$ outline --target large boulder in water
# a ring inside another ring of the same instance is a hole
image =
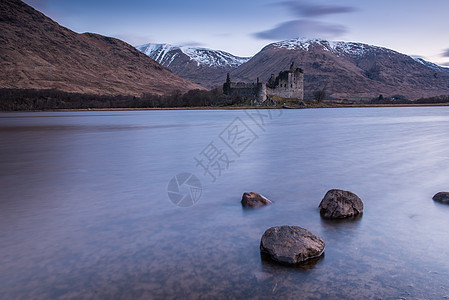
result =
[[[309,259],[318,257],[323,254],[325,245],[323,240],[306,229],[296,226],[283,225],[285,226],[280,226],[272,227],[265,231],[261,239],[260,246],[260,251],[269,255],[274,260],[282,263],[295,264],[303,262]]]
[[[272,202],[264,196],[254,192],[248,192],[250,193],[245,193],[243,194],[241,202],[243,207],[248,207],[252,208],[261,207],[267,205],[272,204]]]
[[[449,192],[438,192],[438,193],[434,195],[432,199],[435,201],[440,202],[445,204],[449,204]]]
[[[363,212],[363,203],[361,199],[355,194],[351,192],[337,189],[333,189],[328,191],[322,200],[319,206],[321,215],[326,218],[334,219],[338,219],[350,217],[355,216]]]

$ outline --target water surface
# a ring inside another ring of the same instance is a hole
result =
[[[0,113],[0,299],[97,298],[155,298],[209,298],[383,299],[447,299],[449,295],[449,205],[436,204],[431,198],[436,192],[449,190],[449,107],[419,108],[367,108],[266,111],[165,111]],[[326,243],[325,256],[304,267],[285,267],[260,257],[259,239],[268,227],[285,224],[301,226],[321,237]],[[354,191],[365,203],[365,212],[361,218],[339,222],[322,220],[317,207],[325,193],[334,187]],[[180,208],[169,200],[167,186],[172,177],[182,172],[193,173],[202,183],[202,196],[192,207]],[[195,158],[200,159],[211,144],[228,158],[229,165],[213,178],[197,165]],[[239,202],[243,192],[260,192],[275,202],[272,206],[256,210],[243,210]],[[232,124],[248,130],[239,147],[229,141]]]

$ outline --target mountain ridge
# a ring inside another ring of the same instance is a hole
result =
[[[137,49],[151,57],[157,62],[161,64],[168,59],[171,61],[166,65],[168,66],[172,61],[172,57],[167,55],[172,51],[180,50],[183,53],[188,56],[199,65],[204,65],[216,67],[228,66],[237,67],[246,62],[251,58],[249,57],[239,57],[224,51],[200,47],[195,47],[183,46],[160,43],[147,43],[147,44],[136,46]]]
[[[293,61],[305,71],[305,96],[310,99],[317,90],[324,90],[330,98],[338,99],[359,98],[373,98],[381,94],[390,95],[402,95],[410,99],[436,96],[449,93],[449,68],[445,68],[419,58],[415,58],[384,47],[354,42],[332,41],[321,39],[296,38],[267,44],[260,52],[250,58],[245,58],[237,63],[226,65],[225,59],[218,67],[210,67],[214,64],[194,59],[193,55],[189,55],[188,47],[175,46],[168,44],[147,44],[137,48],[169,68],[178,75],[209,88],[221,86],[226,79],[226,73],[230,73],[233,81],[254,82],[259,78],[263,81],[267,81],[272,74],[276,74],[288,68]],[[224,51],[199,48],[190,48],[219,53]]]
[[[293,61],[304,70],[305,97],[310,99],[317,90],[324,90],[330,98],[338,99],[361,98],[371,98],[380,95],[394,95],[399,94],[411,99],[449,94],[449,75],[442,71],[431,68],[426,64],[417,61],[409,56],[387,48],[360,43],[350,42],[335,42],[319,39],[303,39],[299,38],[269,44],[247,62],[231,72],[232,80],[248,82],[254,82],[258,77],[265,82],[270,76],[288,68],[289,64]]]
[[[159,43],[147,43],[147,44],[136,46],[136,49],[144,53],[157,62],[166,67],[176,74],[184,78],[202,85],[209,88],[222,85],[222,77],[249,60],[251,58],[245,57],[238,57],[224,51],[198,47],[190,47]]]
[[[37,89],[57,89],[68,92],[114,95],[140,95],[144,93],[164,94],[177,90],[185,92],[191,89],[202,89],[204,88],[177,76],[128,44],[120,40],[92,33],[78,34],[60,25],[40,12],[20,0],[9,0],[0,2],[0,49],[2,54],[0,58],[0,65],[3,72],[0,75],[0,88]]]

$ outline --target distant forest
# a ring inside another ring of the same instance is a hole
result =
[[[384,98],[381,94],[379,97],[375,98],[370,101],[371,104],[432,104],[445,103],[449,103],[449,95],[444,95],[433,97],[426,98],[422,98],[415,100],[409,100],[405,98],[405,97],[401,95],[396,95],[388,98]]]
[[[47,110],[70,109],[97,109],[120,108],[161,108],[184,107],[220,107],[224,106],[249,104],[248,101],[239,97],[230,98],[222,93],[221,89],[217,88],[210,91],[198,90],[192,90],[184,94],[180,92],[174,92],[163,96],[151,94],[144,94],[140,97],[130,96],[122,96],[94,95],[75,93],[71,93],[54,90],[14,89],[0,89],[0,111],[32,111]],[[449,95],[428,98],[424,98],[413,101],[408,100],[399,96],[387,98],[380,96],[371,100],[370,104],[422,104],[449,103]]]
[[[126,108],[159,108],[182,107],[219,106],[225,106],[239,104],[244,104],[242,98],[229,98],[221,93],[221,89],[215,89],[210,91],[198,90],[192,90],[184,94],[180,92],[176,91],[164,96],[149,94],[144,94],[140,97],[128,96],[93,95],[76,93],[71,93],[55,90],[15,89],[0,89],[0,111],[27,111],[44,110],[67,109],[91,109]]]

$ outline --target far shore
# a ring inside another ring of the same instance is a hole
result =
[[[229,110],[252,109],[309,109],[332,108],[364,108],[387,107],[424,107],[445,106],[449,106],[449,103],[441,103],[419,104],[336,104],[334,103],[330,104],[324,103],[324,105],[316,107],[290,107],[286,108],[281,106],[272,107],[274,106],[233,106],[213,107],[209,106],[187,107],[179,107],[157,108],[100,108],[78,109],[61,109],[43,110],[46,111],[55,111],[59,112],[68,111],[133,111],[156,110]]]
[[[0,112],[63,112],[86,111],[149,111],[172,110],[230,110],[253,109],[309,109],[332,108],[364,108],[387,107],[426,107],[449,106],[449,103],[439,103],[417,104],[347,104],[327,102],[322,102],[315,106],[299,107],[301,106],[294,107],[290,106],[286,107],[280,106],[251,106],[245,105],[237,106],[239,105],[227,106],[208,106],[186,107],[166,107],[144,108],[98,108],[76,109],[59,109],[37,110],[25,110],[3,111]]]

